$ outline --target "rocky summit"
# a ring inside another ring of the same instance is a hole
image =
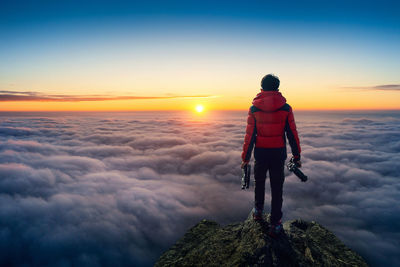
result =
[[[269,216],[265,215],[262,222],[254,222],[250,215],[244,222],[232,224],[223,227],[214,221],[203,220],[193,227],[174,245],[160,257],[155,266],[282,266],[368,266],[364,260],[356,253],[347,247],[331,232],[316,222],[308,222],[301,220],[288,221],[284,223],[284,231],[279,237],[273,238],[268,235],[269,225]]]

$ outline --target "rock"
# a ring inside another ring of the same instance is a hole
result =
[[[272,238],[268,235],[269,223],[269,215],[264,217],[264,222],[254,222],[250,215],[244,222],[232,224],[222,227],[214,221],[203,220],[188,231],[183,238],[162,255],[155,265],[156,267],[165,266],[368,266],[364,260],[356,253],[344,245],[334,234],[317,223],[298,220],[289,221],[284,223],[284,232],[279,238]]]

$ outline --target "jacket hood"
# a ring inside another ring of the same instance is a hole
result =
[[[279,109],[284,105],[285,105],[286,101],[285,97],[283,97],[281,93],[277,91],[261,91],[253,100],[252,104],[256,107],[264,111],[269,112],[275,111]]]

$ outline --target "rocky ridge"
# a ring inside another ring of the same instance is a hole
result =
[[[263,222],[254,222],[250,216],[243,222],[231,224],[223,227],[213,221],[203,220],[189,230],[178,242],[162,255],[155,265],[156,267],[165,266],[368,266],[364,260],[356,253],[344,245],[333,233],[314,221],[308,222],[301,220],[288,221],[284,223],[284,232],[279,238],[273,238],[268,235],[269,225],[269,216],[265,215]]]

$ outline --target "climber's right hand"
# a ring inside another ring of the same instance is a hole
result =
[[[242,161],[241,165],[241,169],[242,169],[250,162],[248,161]]]

